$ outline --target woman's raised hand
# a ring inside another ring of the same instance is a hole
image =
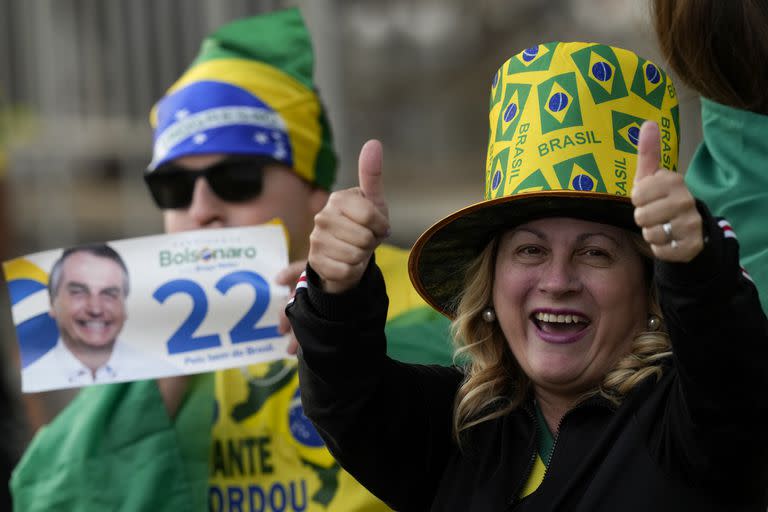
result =
[[[688,262],[701,252],[704,246],[702,218],[696,207],[695,200],[686,186],[682,174],[658,168],[661,156],[659,127],[655,122],[647,121],[642,124],[639,137],[637,166],[631,200],[635,207],[634,220],[641,229],[644,239],[649,243],[654,254],[658,259],[673,262]]]
[[[378,140],[370,140],[363,145],[360,153],[358,166],[359,186],[332,193],[326,205],[315,217],[315,225],[310,237],[309,264],[320,277],[323,290],[330,293],[341,293],[357,285],[361,278],[375,249],[389,234],[390,229],[387,205],[384,196],[382,166],[382,146]]]

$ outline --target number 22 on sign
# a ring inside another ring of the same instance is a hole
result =
[[[172,355],[222,346],[220,334],[198,334],[197,330],[206,318],[209,308],[207,295],[203,287],[192,279],[174,279],[164,283],[154,291],[153,298],[162,305],[172,295],[181,294],[189,296],[192,301],[192,309],[186,318],[166,342],[168,354]],[[270,286],[262,276],[252,271],[242,270],[223,275],[214,285],[220,295],[227,295],[232,288],[239,286],[250,286],[256,294],[248,310],[231,328],[228,333],[233,344],[256,341],[280,336],[276,325],[269,325],[261,327],[255,327],[266,311],[270,300]]]

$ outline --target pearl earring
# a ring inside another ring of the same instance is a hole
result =
[[[491,307],[486,307],[482,312],[482,319],[487,323],[491,323],[495,321],[496,319],[496,315],[494,309]]]
[[[647,324],[648,330],[654,332],[659,330],[661,326],[661,319],[658,315],[651,314],[648,318]]]

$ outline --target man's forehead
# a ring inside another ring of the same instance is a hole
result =
[[[116,261],[108,257],[93,254],[85,251],[81,251],[69,255],[64,261],[62,265],[62,273],[67,282],[73,274],[78,275],[84,275],[95,278],[105,274],[116,274],[121,276],[125,273],[123,267]]]
[[[251,157],[257,159],[262,155],[235,154],[219,153],[211,153],[207,154],[186,155],[172,160],[171,162],[178,167],[194,171],[202,170],[229,159],[239,159]],[[285,165],[275,161],[262,166],[263,169],[276,169],[286,171],[298,176],[295,170]]]
[[[217,153],[213,154],[209,154],[189,155],[177,158],[172,161],[175,165],[192,170],[197,170],[212,166],[226,159],[229,156],[226,154]]]

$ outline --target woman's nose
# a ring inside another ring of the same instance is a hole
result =
[[[539,289],[544,292],[557,296],[580,291],[583,286],[574,265],[569,259],[563,258],[554,258],[544,267],[539,284]]]

